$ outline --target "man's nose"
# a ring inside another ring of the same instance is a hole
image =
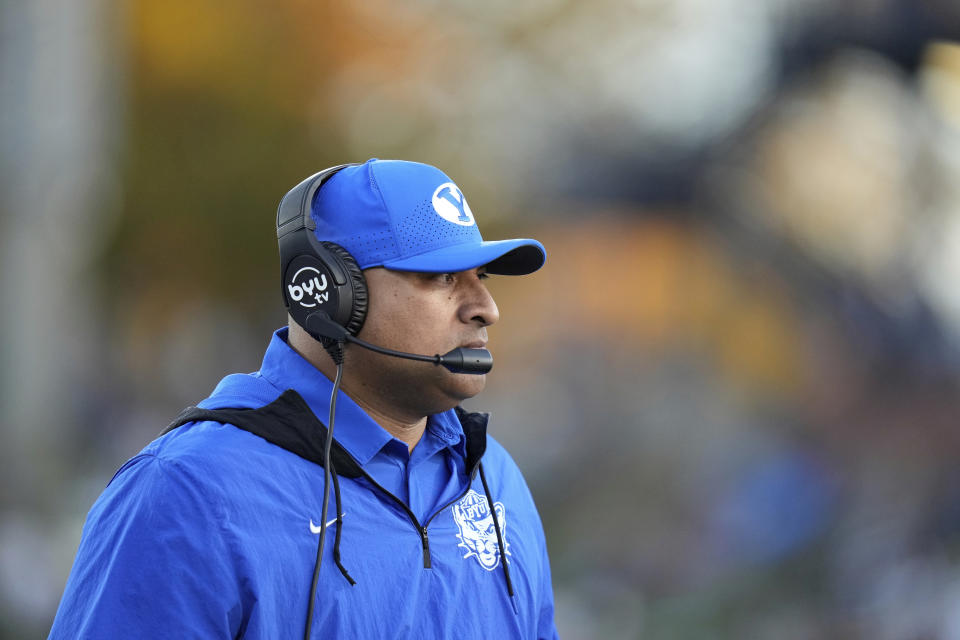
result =
[[[482,326],[489,326],[498,321],[500,316],[498,306],[484,283],[475,272],[468,280],[469,288],[464,304],[461,308],[461,320],[465,322],[477,322]]]

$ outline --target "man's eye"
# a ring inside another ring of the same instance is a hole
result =
[[[482,280],[486,280],[490,278],[490,274],[489,274],[485,272],[479,272],[477,275],[478,279]]]

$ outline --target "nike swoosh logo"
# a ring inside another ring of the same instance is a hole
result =
[[[316,535],[320,533],[322,529],[322,527],[318,525],[315,525],[311,517],[309,525],[311,532]],[[327,528],[337,521],[337,518],[334,518],[325,524]],[[342,518],[346,514],[340,514]]]

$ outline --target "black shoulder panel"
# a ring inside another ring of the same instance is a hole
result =
[[[301,396],[295,390],[287,389],[274,402],[257,409],[234,409],[230,408],[211,410],[192,406],[185,409],[163,430],[161,436],[189,422],[210,421],[233,425],[254,434],[307,460],[323,466],[323,447],[326,436],[326,427],[313,413]],[[355,478],[363,474],[361,467],[334,438],[331,449],[331,459],[338,475]]]

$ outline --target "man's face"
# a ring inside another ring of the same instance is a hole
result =
[[[365,271],[369,294],[368,316],[358,337],[374,344],[397,350],[426,355],[443,354],[457,347],[484,348],[487,342],[487,327],[499,319],[499,311],[484,282],[486,275],[483,268],[454,273],[436,274],[391,271],[383,268],[372,268]],[[354,345],[348,348],[346,370],[358,373],[360,382],[393,404],[403,406],[415,414],[426,415],[446,410],[479,393],[485,385],[485,375],[454,374],[442,366],[394,358],[369,352]]]

